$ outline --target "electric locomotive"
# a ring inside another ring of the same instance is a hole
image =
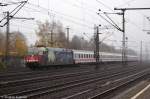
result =
[[[26,66],[30,67],[45,66],[59,65],[72,64],[86,63],[91,62],[96,62],[96,60],[94,56],[94,51],[77,50],[74,50],[62,48],[58,48],[44,47],[32,47],[34,48],[29,48],[28,54],[29,55],[25,56],[25,62]],[[100,52],[100,58],[102,62],[107,62],[122,61],[122,55],[118,53],[112,53],[104,52]],[[133,55],[127,55],[127,61],[137,61],[138,57]]]
[[[27,54],[25,57],[25,62],[26,66],[30,67],[41,66],[56,65],[69,64],[73,64],[74,62],[73,58],[73,54],[72,50],[60,48],[56,48],[42,47],[32,47],[34,48],[29,48],[28,56]]]

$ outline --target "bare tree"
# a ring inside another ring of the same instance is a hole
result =
[[[39,38],[39,39],[36,43],[35,45],[37,46],[41,45],[39,46],[55,47],[69,48],[67,47],[70,46],[68,47],[72,49],[87,50],[91,50],[91,51],[95,50],[95,43],[94,36],[88,41],[86,40],[82,37],[80,37],[76,35],[74,35],[72,39],[69,43],[69,45],[67,45],[67,39],[64,31],[63,24],[59,21],[56,22],[56,21],[49,22],[47,19],[44,23],[41,22],[37,22],[38,28],[36,31],[36,33]],[[107,45],[107,44],[100,41],[100,51],[107,52],[114,52],[116,53],[121,52],[117,50],[112,46]],[[133,53],[134,52],[130,51],[131,52]]]
[[[75,35],[75,37],[74,35],[70,44],[70,48],[75,49],[81,49],[81,38]]]
[[[39,24],[37,24],[38,26],[38,30],[36,30],[36,33],[39,38],[39,39],[36,43],[36,45],[40,45],[52,47],[66,47],[66,39],[65,32],[64,32],[62,23],[58,21],[57,22],[53,21],[51,22],[45,21],[44,23],[40,22],[36,22]]]

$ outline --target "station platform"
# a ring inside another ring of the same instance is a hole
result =
[[[112,98],[113,99],[150,99],[150,80],[144,80],[146,81],[142,81],[137,84],[134,86],[130,88],[118,95]]]

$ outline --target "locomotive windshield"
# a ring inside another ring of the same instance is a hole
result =
[[[28,53],[28,55],[42,55],[46,52],[46,48],[40,47],[42,48],[29,48]]]

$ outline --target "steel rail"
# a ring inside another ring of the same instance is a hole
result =
[[[92,79],[91,78],[87,79],[78,80],[72,81],[62,84],[48,87],[43,87],[35,89],[29,90],[24,91],[10,94],[6,95],[8,96],[18,96],[25,95],[29,98],[41,95],[48,93],[51,93],[60,91],[70,88],[75,87],[81,85],[83,85],[98,81],[106,79],[117,76],[121,74],[125,74],[129,72],[130,72],[132,71],[128,71],[124,72],[116,73],[116,74],[103,77],[99,78],[100,77],[96,77]]]

